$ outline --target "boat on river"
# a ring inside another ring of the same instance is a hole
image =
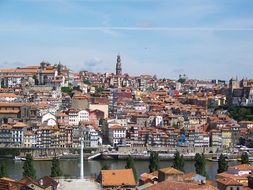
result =
[[[33,157],[33,160],[36,161],[52,161],[54,157],[49,156],[51,157],[47,156],[43,156],[39,157]]]
[[[214,156],[210,158],[207,158],[208,161],[214,162],[218,162],[219,158],[218,156]],[[237,159],[235,158],[230,158],[226,157],[226,159],[225,157],[226,161],[231,162],[229,161],[233,162],[231,161],[237,161]]]
[[[27,158],[16,156],[14,157],[14,161],[25,161],[26,159]]]

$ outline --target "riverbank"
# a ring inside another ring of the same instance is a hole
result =
[[[84,160],[84,176],[97,176],[104,165],[110,166],[110,169],[121,169],[125,168],[126,164],[126,160]],[[80,159],[73,159],[71,160],[60,160],[60,166],[62,170],[63,174],[66,178],[77,178],[80,174]],[[9,159],[5,159],[0,161],[6,165],[8,169],[8,174],[11,178],[18,179],[22,178],[23,172],[23,166],[24,162],[20,161],[16,161]],[[34,161],[33,165],[34,165],[36,172],[36,176],[39,178],[48,175],[50,175],[51,171],[52,163],[51,161]],[[149,172],[149,160],[135,160],[134,164],[137,172],[137,176],[139,176],[145,172]],[[208,171],[209,178],[214,179],[217,172],[217,162],[212,162],[206,161],[206,171]],[[195,170],[194,161],[185,161],[185,165],[184,168],[185,172],[190,172]],[[172,161],[160,161],[160,166],[161,168],[165,167],[172,166]],[[229,165],[234,165],[239,162],[229,162]]]

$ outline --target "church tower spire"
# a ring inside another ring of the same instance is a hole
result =
[[[121,59],[120,55],[117,55],[117,59],[116,68],[116,75],[122,75],[121,61]]]

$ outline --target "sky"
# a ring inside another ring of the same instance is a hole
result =
[[[115,72],[116,57],[119,53],[121,56],[123,72],[132,75],[147,74],[174,79],[178,78],[179,74],[186,74],[189,78],[204,79],[228,79],[232,77],[241,77],[253,78],[253,0],[248,0],[0,0],[0,67],[20,67],[28,65],[37,65],[43,60],[55,64],[60,62],[68,66],[75,71],[86,70],[97,72]]]

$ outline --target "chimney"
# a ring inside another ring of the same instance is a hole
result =
[[[43,179],[40,179],[39,182],[40,185],[43,186]]]

